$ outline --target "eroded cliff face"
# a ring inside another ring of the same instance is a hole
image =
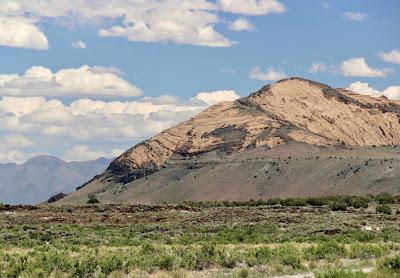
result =
[[[374,98],[357,94],[341,89],[336,90],[326,85],[311,81],[298,78],[289,78],[267,86],[245,98],[232,102],[225,102],[212,106],[191,119],[164,131],[148,140],[138,144],[113,161],[107,171],[95,179],[113,179],[117,182],[126,183],[150,174],[160,169],[171,156],[175,154],[186,156],[192,156],[215,150],[227,153],[238,152],[260,146],[271,148],[293,141],[303,142],[314,145],[327,145],[344,144],[358,146],[400,144],[400,102],[381,98]]]

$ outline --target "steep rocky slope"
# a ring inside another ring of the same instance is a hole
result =
[[[356,181],[348,179],[340,180],[340,186],[332,180],[330,190],[319,190],[324,178],[332,174],[336,177],[340,176],[341,163],[336,164],[327,160],[326,165],[320,161],[314,164],[300,159],[306,157],[311,159],[310,150],[317,157],[328,157],[340,152],[342,160],[349,164],[359,163],[357,156],[367,160],[369,155],[378,159],[397,159],[397,153],[369,149],[368,146],[400,145],[400,102],[381,98],[372,98],[341,89],[335,89],[323,84],[298,78],[289,78],[267,86],[245,98],[232,102],[223,102],[211,107],[185,122],[164,131],[150,139],[138,144],[113,161],[108,169],[102,174],[83,186],[76,192],[65,198],[62,202],[84,202],[89,194],[95,194],[106,202],[128,202],[135,201],[148,202],[166,200],[178,201],[185,199],[247,199],[251,197],[267,197],[283,195],[313,195],[351,192],[356,193],[386,191],[397,191],[398,187],[388,188],[371,188],[375,179],[383,180],[382,171],[375,169],[376,175],[369,179],[370,190],[354,185]],[[282,158],[297,157],[297,162],[293,162],[283,180],[275,175],[269,177],[261,181],[257,181],[258,172],[269,172],[278,162],[273,154],[275,149],[283,150]],[[194,170],[197,174],[187,180],[185,169]],[[260,165],[251,161],[262,156]],[[347,157],[347,153],[353,153],[354,157]],[[232,190],[223,191],[231,185]]]

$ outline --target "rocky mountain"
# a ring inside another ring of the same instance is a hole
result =
[[[399,192],[400,171],[400,154],[395,147],[400,144],[400,101],[394,101],[383,98],[374,98],[342,89],[335,89],[323,84],[299,78],[289,78],[264,87],[258,91],[236,101],[219,103],[207,109],[196,116],[149,139],[136,145],[112,162],[107,170],[65,198],[60,202],[85,203],[89,195],[95,195],[101,202],[159,202],[164,201],[267,198],[284,196],[376,193],[384,191]]]
[[[47,156],[38,156],[31,159],[25,163],[20,165],[14,164],[0,164],[0,203],[17,204],[33,204],[45,201],[51,196],[61,192],[68,193],[72,191],[79,185],[91,179],[96,175],[104,171],[109,165],[112,160],[101,158],[93,161],[77,162],[65,162],[55,157]]]

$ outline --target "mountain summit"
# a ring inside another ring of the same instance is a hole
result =
[[[39,155],[19,165],[10,163],[8,164],[0,164],[0,203],[15,204],[34,204],[45,201],[51,196],[61,192],[68,193],[74,190],[77,185],[81,184],[94,176],[102,172],[107,168],[111,161],[102,157],[96,160],[79,162],[66,162],[56,157],[43,155]]]
[[[233,102],[223,102],[210,107],[194,117],[134,146],[112,162],[104,173],[80,187],[78,191],[66,197],[63,202],[84,203],[90,194],[95,195],[104,202],[150,202],[212,199],[241,199],[309,195],[377,193],[384,191],[400,191],[392,182],[399,177],[394,170],[398,166],[392,165],[390,169],[377,160],[396,161],[400,158],[400,153],[381,146],[400,146],[400,101],[394,101],[383,98],[374,98],[342,89],[335,89],[323,84],[300,78],[288,78],[262,88],[246,97]]]

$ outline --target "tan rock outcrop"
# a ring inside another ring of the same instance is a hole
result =
[[[126,183],[157,171],[174,154],[180,154],[184,156],[191,156],[215,150],[220,150],[227,153],[234,152],[239,152],[243,150],[264,145],[268,148],[272,148],[290,141],[297,141],[315,145],[325,145],[346,144],[358,146],[400,144],[400,126],[399,122],[400,102],[381,98],[373,98],[341,89],[336,90],[326,85],[298,78],[289,78],[267,86],[245,98],[232,102],[225,102],[217,104],[205,110],[196,116],[149,139],[136,145],[112,162],[106,173],[96,179],[114,177],[117,181]]]

